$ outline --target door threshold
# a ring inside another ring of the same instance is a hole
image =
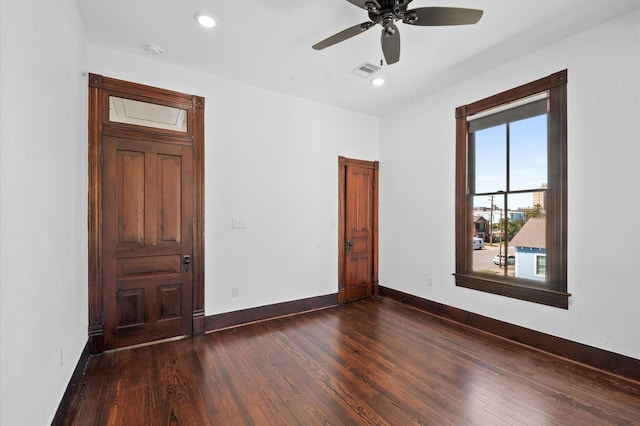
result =
[[[190,335],[183,335],[181,336],[177,336],[169,338],[147,342],[130,346],[126,346],[124,347],[107,350],[104,351],[105,354],[118,352],[126,350],[135,349],[148,346],[180,340],[191,337]]]

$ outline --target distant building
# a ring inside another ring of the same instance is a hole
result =
[[[540,204],[542,212],[546,211],[547,191],[546,192],[547,186],[548,185],[543,185],[541,188],[545,189],[545,191],[534,192],[533,195],[532,206],[534,207]]]
[[[474,223],[474,236],[481,238],[485,241],[488,241],[490,232],[489,226],[488,222],[483,216],[479,215],[473,217]]]
[[[519,220],[524,222],[526,219],[526,215],[524,211],[513,211],[511,210],[507,212],[507,215],[510,221],[515,221]]]
[[[502,218],[503,221],[506,215],[510,221],[514,221],[519,220],[526,221],[526,212],[518,210],[509,210],[506,214],[502,211],[498,209],[494,209],[492,215],[490,214],[489,210],[483,210],[476,209],[474,212],[474,222],[480,215],[487,221],[489,221],[495,224],[499,223]]]
[[[540,281],[544,281],[546,277],[546,218],[543,216],[540,217],[530,218],[513,238],[510,245],[515,248],[515,254],[516,258],[515,267],[515,273],[516,277]]]

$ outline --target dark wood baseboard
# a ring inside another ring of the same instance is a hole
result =
[[[386,287],[380,286],[378,295],[396,300],[430,314],[474,328],[566,359],[572,361],[635,381],[640,383],[640,360],[551,335],[456,308]]]
[[[274,304],[208,316],[205,317],[205,332],[212,332],[260,321],[286,316],[295,315],[305,312],[337,306],[338,302],[338,297],[337,293],[308,298]]]
[[[76,389],[84,384],[84,373],[90,357],[90,353],[89,342],[87,342],[82,352],[59,405],[54,418],[52,422],[52,426],[60,425],[64,424],[64,420],[73,401],[74,397],[79,397],[80,393]]]
[[[199,311],[194,311],[193,315],[192,324],[193,329],[192,330],[192,335],[195,336],[201,335],[205,333],[205,317],[204,310],[197,310]]]
[[[98,325],[96,326],[89,326],[88,331],[88,342],[89,352],[91,355],[103,353],[104,349],[104,344],[103,325]]]

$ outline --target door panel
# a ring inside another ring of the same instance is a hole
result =
[[[160,198],[159,202],[158,241],[159,244],[165,244],[180,243],[181,233],[181,211],[180,200],[181,189],[180,180],[181,158],[177,156],[159,155],[158,160],[159,165],[158,170],[158,194]]]
[[[373,229],[374,191],[374,168],[348,164],[346,168],[345,213],[345,239],[346,243],[345,270],[345,297],[347,302],[372,296],[373,268]]]
[[[117,245],[119,248],[126,247],[144,247],[144,210],[145,206],[144,191],[144,163],[145,157],[143,152],[118,151],[116,160],[118,171],[115,184],[118,189],[116,193],[118,197],[117,204],[118,223],[117,230]]]
[[[104,162],[102,182],[103,240],[103,278],[105,321],[105,345],[109,349],[177,336],[191,334],[192,272],[184,270],[184,256],[191,256],[192,250],[193,209],[192,202],[192,146],[104,136],[103,143]]]

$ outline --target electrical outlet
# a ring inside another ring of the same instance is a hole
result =
[[[242,229],[246,228],[246,224],[244,219],[242,218],[233,218],[231,219],[232,225],[232,229]]]
[[[429,287],[432,287],[433,285],[433,277],[429,276],[427,279],[427,283]]]
[[[232,287],[232,297],[239,297],[239,289],[236,287]]]

